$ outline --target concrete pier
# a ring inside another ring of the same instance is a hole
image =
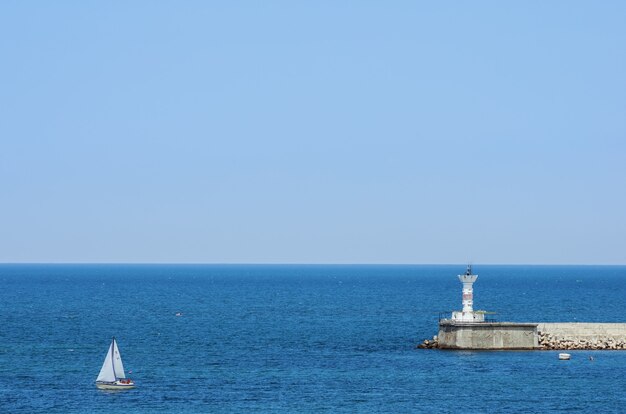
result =
[[[489,322],[479,322],[475,323],[459,322],[451,320],[442,320],[439,324],[439,332],[437,338],[438,344],[438,348],[443,349],[510,350],[527,350],[539,348],[537,330],[537,323]]]

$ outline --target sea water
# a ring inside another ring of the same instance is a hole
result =
[[[0,265],[0,413],[343,413],[404,413],[417,412],[462,413],[577,412],[626,413],[626,351],[571,351],[571,361],[558,361],[558,351],[482,352],[428,350],[415,349],[416,344],[437,333],[438,313],[461,309],[461,285],[456,276],[466,270],[461,266],[143,265]],[[494,318],[503,321],[532,322],[546,321],[625,322],[626,266],[473,266],[479,277],[474,287],[475,308],[495,312]],[[117,338],[125,367],[138,388],[117,393],[98,390],[94,384],[113,335]]]

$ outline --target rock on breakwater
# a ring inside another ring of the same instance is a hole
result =
[[[439,348],[438,338],[436,334],[432,339],[426,339],[421,343],[416,346],[416,348],[423,349],[435,349]]]

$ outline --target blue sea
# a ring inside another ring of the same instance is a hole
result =
[[[0,413],[413,413],[626,413],[626,351],[572,351],[572,360],[559,362],[556,351],[490,352],[423,350],[414,347],[437,332],[438,313],[461,309],[461,285],[456,276],[464,272],[466,266],[197,265],[0,265]],[[626,318],[626,266],[473,266],[479,277],[474,287],[475,309],[493,311],[500,321],[561,321],[624,322]],[[100,391],[94,385],[112,337],[117,337],[124,364],[138,388],[121,392]]]

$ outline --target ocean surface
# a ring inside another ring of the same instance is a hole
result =
[[[558,361],[556,351],[490,352],[419,350],[414,346],[437,333],[438,313],[461,309],[461,285],[456,276],[466,271],[464,265],[442,266],[172,265],[4,265],[0,265],[0,413],[383,413],[626,413],[626,351],[572,351],[571,361]],[[554,321],[626,322],[626,266],[473,266],[479,277],[474,287],[474,309],[494,311],[500,321]],[[117,338],[125,367],[138,388],[121,392],[100,391],[94,385],[112,337]]]

